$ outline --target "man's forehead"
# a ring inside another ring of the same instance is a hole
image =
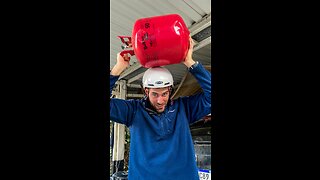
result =
[[[169,91],[169,87],[165,87],[163,88],[150,88],[150,92],[164,93],[165,92]]]

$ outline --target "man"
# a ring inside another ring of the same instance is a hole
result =
[[[171,100],[173,85],[173,79],[171,74],[166,68],[160,67],[150,68],[144,73],[143,80],[143,86],[145,94],[145,98],[138,100],[132,100],[110,99],[110,120],[129,126],[130,132],[130,151],[128,180],[167,180],[171,179],[178,180],[199,180],[198,171],[196,164],[194,148],[189,126],[192,123],[200,119],[211,112],[211,73],[206,70],[199,62],[195,62],[192,58],[193,46],[193,42],[190,36],[189,43],[191,44],[186,57],[183,62],[197,80],[204,92],[188,97],[181,97],[175,100]],[[110,73],[110,94],[115,83],[118,79],[120,75],[128,66],[129,62],[125,60],[127,57],[122,58],[118,52],[117,58],[117,62]]]

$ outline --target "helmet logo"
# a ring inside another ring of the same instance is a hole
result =
[[[163,84],[163,81],[156,81],[155,84]]]

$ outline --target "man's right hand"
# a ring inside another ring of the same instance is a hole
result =
[[[117,62],[116,64],[111,71],[110,74],[114,76],[119,76],[129,65],[129,59],[128,54],[125,54],[123,58],[120,54],[121,53],[117,53]]]

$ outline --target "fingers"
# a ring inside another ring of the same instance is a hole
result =
[[[194,43],[194,42],[190,35],[189,36],[189,49],[193,49]]]
[[[191,36],[189,34],[189,42],[190,40],[193,44],[193,40]]]
[[[117,60],[120,61],[129,61],[130,59],[130,58],[127,53],[124,53],[122,57],[121,53],[117,53]]]
[[[117,53],[117,60],[119,61],[123,61],[124,60],[120,53],[121,52]]]
[[[129,61],[130,59],[127,53],[125,53],[123,57],[123,58],[125,61]]]

